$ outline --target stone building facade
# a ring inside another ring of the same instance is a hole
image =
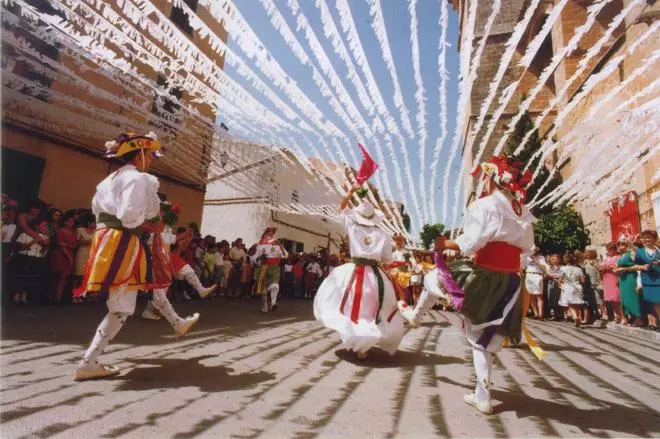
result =
[[[541,73],[556,53],[566,46],[578,27],[584,24],[593,1],[569,0],[527,70],[518,65],[530,42],[542,27],[556,1],[541,1],[530,22],[499,87],[498,94],[513,82],[520,79],[520,83],[486,146],[484,157],[489,157],[516,114],[519,104],[536,84]],[[474,200],[474,184],[469,174],[490,117],[499,105],[496,99],[488,111],[484,128],[473,134],[474,126],[500,64],[506,43],[531,2],[527,0],[504,0],[485,47],[470,96],[468,127],[463,138],[463,159],[466,182],[465,200],[467,204]],[[560,148],[546,161],[548,166],[559,165],[562,179],[567,180],[576,170],[582,158],[589,150],[589,146],[566,149],[561,139],[581,126],[592,105],[605,93],[626,79],[634,67],[656,50],[660,42],[657,36],[652,38],[631,56],[626,57],[620,67],[579,103],[558,128],[551,140],[559,142]],[[627,19],[613,32],[611,37],[598,53],[590,60],[583,72],[575,78],[562,98],[541,124],[539,133],[542,138],[551,131],[556,117],[571,101],[588,78],[597,73],[613,58],[623,53],[658,17],[658,5],[650,6],[642,4],[627,15]],[[529,113],[532,119],[547,107],[577,71],[579,62],[604,34],[615,16],[630,4],[630,0],[613,0],[599,12],[592,27],[581,39],[576,49],[561,61],[532,103]],[[658,228],[658,213],[652,208],[654,199],[659,200],[657,170],[660,164],[657,156],[647,162],[642,168],[620,186],[612,198],[632,190],[638,194],[642,228]],[[594,243],[601,244],[612,238],[609,233],[608,202],[601,202],[596,205],[578,201],[576,205],[591,232]],[[658,74],[658,67],[637,78],[609,105],[614,107],[648,85]],[[473,54],[479,45],[491,8],[490,3],[478,2]],[[471,0],[449,0],[460,17],[460,45],[466,44],[467,13]],[[657,90],[636,103],[641,105],[659,96]]]
[[[147,41],[164,54],[152,58],[178,57],[171,47],[166,47],[123,10],[131,3],[114,1],[89,3],[69,9],[69,3],[27,0],[24,5],[12,2],[3,5],[3,119],[2,132],[3,192],[25,204],[37,197],[62,209],[89,207],[97,183],[118,166],[103,159],[104,142],[127,130],[154,131],[162,141],[166,158],[155,165],[153,173],[159,177],[162,192],[182,207],[182,222],[201,221],[206,179],[210,164],[209,153],[215,128],[215,113],[209,103],[200,103],[185,91],[168,82],[165,76],[145,62]],[[138,17],[150,20],[162,29],[170,29],[183,39],[188,40],[213,64],[222,69],[224,58],[212,48],[209,37],[201,37],[199,30],[192,29],[184,9],[171,0],[151,1],[154,11]],[[113,62],[102,61],[76,40],[89,33],[82,23],[92,23],[96,18],[98,27],[111,25],[128,35],[134,34],[125,41],[118,37],[104,42],[103,47],[115,55]],[[29,10],[64,19],[71,28],[71,35],[50,40],[37,35],[37,31],[45,32],[48,26],[30,21]],[[196,0],[184,0],[185,5],[197,14],[219,39],[227,40],[227,30]],[[119,66],[127,63],[134,67],[139,74],[168,91],[169,95],[157,100],[153,88],[122,72]],[[27,49],[18,44],[22,37],[27,43]],[[121,18],[111,22],[112,13]],[[33,85],[15,86],[22,81]]]

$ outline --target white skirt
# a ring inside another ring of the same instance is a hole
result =
[[[530,295],[543,295],[543,276],[538,274],[530,273],[525,275],[525,286],[527,290]]]
[[[378,282],[374,271],[376,267],[366,266],[361,300],[356,310],[358,318],[356,323],[351,320],[353,310],[355,294],[355,284],[350,288],[342,310],[342,300],[355,268],[355,264],[348,263],[334,269],[330,275],[323,281],[319,288],[314,301],[314,316],[326,327],[339,332],[344,347],[350,350],[364,352],[373,347],[378,346],[392,355],[396,352],[404,334],[403,318],[397,311],[397,298],[393,284],[385,274],[384,270],[379,269],[384,282],[384,289],[383,302],[379,312],[380,321],[376,323],[376,314],[378,310]]]
[[[583,295],[583,290],[582,285],[578,283],[568,282],[564,282],[561,287],[561,293],[560,298],[558,302],[559,306],[565,307],[571,305],[580,305],[584,304]]]

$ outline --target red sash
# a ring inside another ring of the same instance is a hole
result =
[[[475,256],[475,264],[480,267],[496,272],[515,273],[521,271],[521,256],[522,250],[519,248],[507,243],[499,241],[493,241],[487,243],[484,247],[477,252]]]

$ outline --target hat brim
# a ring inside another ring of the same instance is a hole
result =
[[[359,214],[359,213],[354,210],[351,213],[351,218],[357,223],[366,226],[377,226],[383,221],[384,217],[380,212],[376,211],[374,213],[371,217],[368,218]]]

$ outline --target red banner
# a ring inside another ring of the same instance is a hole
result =
[[[608,213],[610,217],[610,222],[612,241],[616,241],[623,238],[624,239],[633,240],[635,236],[641,232],[640,217],[638,202],[637,192],[631,191],[620,196],[608,202],[609,206]]]

